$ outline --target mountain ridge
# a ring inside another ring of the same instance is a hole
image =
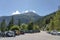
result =
[[[0,19],[0,24],[4,18],[5,19],[7,24],[8,24],[11,19],[12,16],[13,16],[14,20],[14,24],[18,24],[18,19],[22,20],[21,21],[21,23],[29,23],[30,21],[34,22],[38,20],[38,19],[42,17],[37,14],[33,12],[28,12],[26,13],[18,14],[16,15],[6,16],[1,16]]]

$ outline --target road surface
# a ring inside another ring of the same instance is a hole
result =
[[[0,36],[0,40],[60,40],[60,36],[51,35],[45,32],[45,31],[41,31],[43,32],[37,33],[27,34],[21,35],[14,37],[7,37],[1,38]]]

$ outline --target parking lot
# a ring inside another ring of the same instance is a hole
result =
[[[60,36],[55,35],[51,35],[45,32],[46,31],[42,31],[39,33],[30,33],[22,35],[21,35],[14,37],[0,37],[0,40],[60,40]]]

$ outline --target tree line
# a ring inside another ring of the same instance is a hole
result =
[[[49,27],[49,31],[54,30],[60,31],[60,10],[58,10],[58,12],[57,10],[55,15],[51,20],[50,18],[50,22],[48,26],[49,26],[48,29]]]
[[[38,26],[39,24],[40,29],[43,30],[51,31],[54,30],[60,31],[60,10],[58,10],[50,14],[45,16],[41,19],[39,19],[36,23]]]
[[[28,24],[23,23],[23,25],[20,20],[19,18],[18,20],[18,24],[16,26],[14,23],[14,17],[12,15],[10,22],[9,22],[7,26],[6,24],[6,20],[4,18],[0,24],[0,31],[4,31],[15,30],[39,30],[39,26],[30,21]]]

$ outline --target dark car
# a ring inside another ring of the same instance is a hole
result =
[[[20,34],[24,34],[24,30],[22,30],[21,29]]]
[[[32,33],[32,30],[24,30],[24,33]]]
[[[4,31],[5,32],[0,31],[0,37],[6,37],[6,33],[8,32]]]
[[[33,33],[35,31],[31,30],[27,30],[26,33]]]
[[[51,32],[49,31],[46,33],[51,34]]]
[[[24,33],[29,33],[29,31],[28,30],[24,30]]]
[[[39,30],[33,30],[34,33],[39,33],[41,31]]]
[[[6,31],[2,32],[0,30],[0,37],[6,37],[6,33],[8,33]]]
[[[0,38],[2,35],[1,34],[1,30],[0,33]]]
[[[26,30],[25,33],[36,33],[40,32],[40,30]]]

